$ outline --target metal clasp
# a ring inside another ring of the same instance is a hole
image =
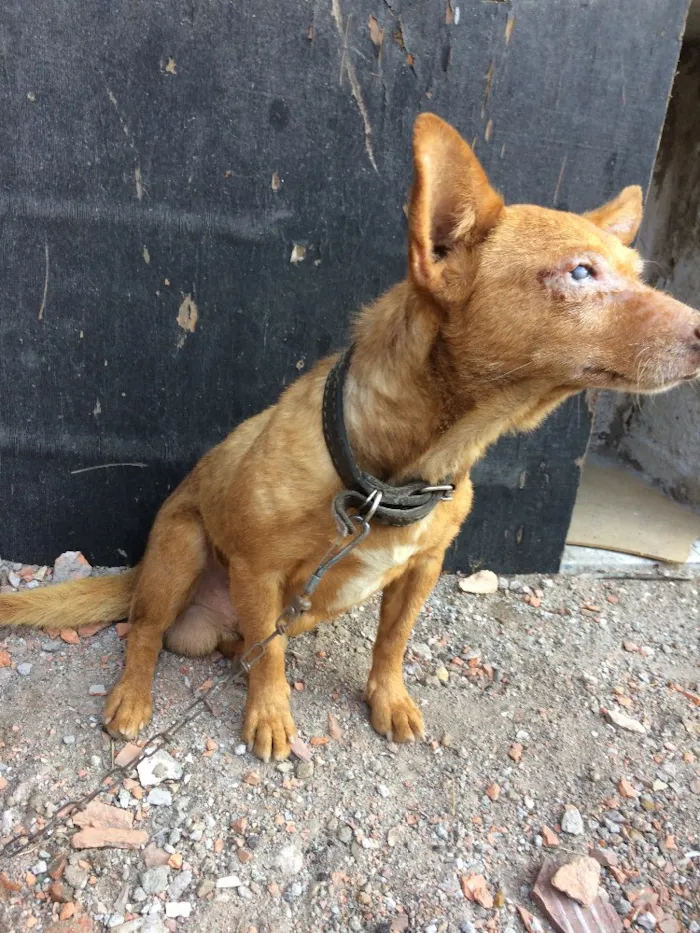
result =
[[[420,493],[442,492],[443,494],[441,497],[442,501],[448,501],[452,500],[455,487],[453,484],[440,485],[426,486],[419,490]]]
[[[363,506],[361,506],[360,512],[369,505],[367,513],[363,516],[366,523],[369,523],[374,516],[382,500],[382,492],[376,488],[369,496]]]

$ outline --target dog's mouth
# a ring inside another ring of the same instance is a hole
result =
[[[654,392],[664,390],[680,383],[694,381],[700,378],[700,370],[695,370],[688,374],[669,375],[669,377],[655,384],[646,386],[640,384],[631,377],[613,369],[595,366],[586,366],[583,371],[584,377],[598,381],[603,381],[610,385],[623,389]]]
[[[583,371],[585,376],[614,381],[630,382],[631,381],[628,377],[617,371],[605,368],[593,366],[586,366]]]

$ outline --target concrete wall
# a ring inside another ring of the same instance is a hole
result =
[[[673,89],[638,245],[641,253],[649,260],[648,281],[700,310],[700,45],[685,43]],[[598,453],[614,453],[639,469],[676,498],[700,506],[700,384],[686,384],[662,395],[630,397],[601,392],[596,409],[592,447]]]

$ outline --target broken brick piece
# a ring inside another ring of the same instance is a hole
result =
[[[609,849],[591,848],[589,851],[589,855],[597,861],[601,865],[606,868],[613,868],[618,866],[619,860],[615,852]]]
[[[96,800],[92,800],[83,811],[73,815],[72,820],[74,824],[82,828],[91,827],[103,829],[108,828],[131,829],[133,822],[133,813],[127,810],[104,804]]]
[[[540,871],[532,891],[532,898],[542,909],[552,924],[559,933],[622,933],[623,927],[622,921],[612,906],[598,897],[591,907],[582,907],[570,898],[556,890],[550,882],[557,870],[557,866],[547,860]]]
[[[74,644],[72,645],[80,644],[80,637],[77,631],[73,629],[63,629],[58,633],[61,640],[68,644]]]
[[[111,626],[112,622],[100,622],[82,626],[78,630],[78,634],[82,637],[91,637],[103,630]]]
[[[618,783],[618,790],[621,796],[625,798],[632,799],[636,798],[638,794],[636,790],[629,780],[623,777]]]
[[[600,864],[594,859],[589,856],[583,856],[565,864],[556,871],[551,880],[553,886],[585,907],[590,907],[595,901],[598,895],[601,869]]]
[[[491,909],[494,905],[494,899],[487,887],[485,879],[483,875],[473,874],[469,876],[461,876],[460,881],[463,894],[467,900],[474,901],[486,909]]]
[[[543,933],[543,927],[539,919],[524,908],[517,904],[517,909],[522,922],[528,932],[529,933]]]
[[[134,743],[128,743],[119,751],[114,760],[114,764],[119,767],[124,767],[132,762],[140,754],[142,749]]]

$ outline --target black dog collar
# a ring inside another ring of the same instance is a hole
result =
[[[344,415],[344,387],[353,352],[352,346],[343,353],[328,375],[325,386],[322,409],[323,429],[327,447],[336,471],[349,491],[368,499],[373,496],[375,501],[381,492],[380,504],[373,511],[374,518],[382,524],[402,526],[419,521],[427,516],[439,502],[451,497],[454,486],[446,480],[441,485],[431,486],[419,479],[402,486],[392,486],[361,470],[356,461],[348,438]]]

